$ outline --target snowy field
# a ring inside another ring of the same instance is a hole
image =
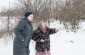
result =
[[[61,30],[57,33],[50,35],[51,45],[51,55],[85,55],[85,22],[82,22],[81,27],[83,27],[76,32],[77,33],[73,32],[69,31],[70,32],[65,32],[67,31],[63,29]],[[9,38],[7,39],[1,38],[0,41],[0,55],[13,55],[13,40]],[[30,55],[35,55],[35,43],[36,42],[32,41],[30,43]],[[55,24],[58,26],[62,27],[62,24],[61,26],[57,23],[54,22],[53,24],[52,22],[50,27],[53,27],[51,28],[56,27]]]

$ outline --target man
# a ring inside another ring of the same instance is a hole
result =
[[[15,33],[16,37],[14,38],[13,49],[13,55],[29,55],[29,43],[32,37],[33,29],[31,22],[33,19],[33,13],[32,12],[28,12],[26,13],[25,14],[25,18],[22,18],[19,22],[15,29]]]

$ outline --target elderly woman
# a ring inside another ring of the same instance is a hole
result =
[[[35,46],[36,50],[36,55],[51,55],[50,50],[50,39],[49,35],[57,32],[58,30],[55,28],[53,29],[46,27],[46,25],[44,21],[40,21],[38,28],[33,32],[33,34],[32,38],[36,43],[36,48]]]

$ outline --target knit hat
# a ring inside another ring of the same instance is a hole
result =
[[[30,15],[34,13],[30,12],[26,12],[25,15],[26,18]]]

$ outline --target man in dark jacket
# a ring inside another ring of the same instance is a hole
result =
[[[33,29],[31,22],[33,19],[33,13],[32,12],[28,12],[26,13],[25,14],[25,18],[22,18],[19,22],[15,29],[15,33],[16,37],[14,38],[13,49],[13,55],[29,55],[29,43],[32,37]]]

